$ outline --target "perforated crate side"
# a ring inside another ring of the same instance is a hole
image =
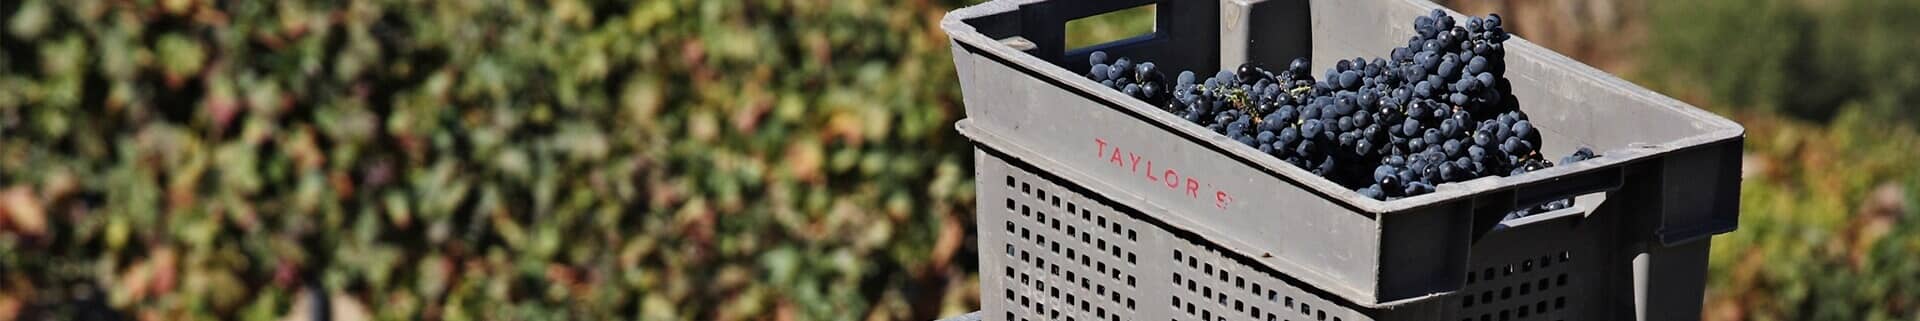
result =
[[[978,220],[980,232],[983,314],[990,320],[1144,320],[1139,316],[1154,315],[1153,301],[1142,297],[1157,285],[1153,275],[1139,275],[1142,254],[1141,238],[1150,241],[1158,236],[1140,222],[1124,215],[1116,215],[1106,205],[1031,174],[982,157],[977,168],[980,206]]]
[[[1461,290],[1389,308],[1362,307],[1223,250],[1194,234],[1177,231],[1113,200],[1023,162],[983,149],[976,151],[979,198],[981,257],[983,315],[989,320],[1284,320],[1436,320],[1487,321],[1540,320],[1552,321],[1632,319],[1646,307],[1633,295],[1634,260],[1647,250],[1647,244],[1621,241],[1619,212],[1635,209],[1628,204],[1601,205],[1590,215],[1575,213],[1529,219],[1527,224],[1503,227],[1487,234],[1470,249],[1474,254]]]
[[[1465,283],[1461,289],[1435,301],[1445,304],[1450,316],[1440,320],[1551,320],[1609,320],[1632,319],[1624,312],[1631,311],[1632,302],[1618,299],[1632,297],[1629,284],[1631,270],[1621,259],[1624,244],[1617,241],[1619,215],[1584,216],[1573,214],[1491,232],[1474,244]],[[1624,280],[1610,272],[1629,273]]]
[[[989,320],[1375,320],[1329,294],[1305,289],[1274,274],[1233,259],[1210,246],[1192,242],[1193,235],[1180,235],[1085,190],[1066,181],[1028,170],[982,151],[976,153],[980,205],[978,219],[982,252],[981,259],[983,315]]]

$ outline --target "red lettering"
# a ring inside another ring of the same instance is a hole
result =
[[[1186,181],[1187,185],[1187,193],[1192,197],[1197,199],[1197,192],[1200,188],[1199,184],[1197,180],[1189,177]]]
[[[1220,209],[1226,209],[1228,205],[1232,202],[1232,198],[1223,190],[1219,190],[1221,191],[1216,191],[1216,206]]]
[[[1164,181],[1166,181],[1169,188],[1172,189],[1178,188],[1178,172],[1172,169],[1167,169],[1163,174]]]
[[[1151,160],[1147,160],[1147,168],[1145,176],[1147,180],[1152,181],[1159,181],[1156,177],[1152,175],[1153,169]]]
[[[1134,172],[1138,172],[1140,163],[1142,159],[1140,155],[1130,152],[1128,154],[1131,159],[1132,165],[1132,169]]]
[[[1163,168],[1156,172],[1152,159],[1146,155],[1135,152],[1124,151],[1121,147],[1111,144],[1102,138],[1094,138],[1097,148],[1096,155],[1107,160],[1118,167],[1124,168],[1140,174],[1149,182],[1164,182],[1168,188],[1178,192],[1182,187],[1181,181],[1185,182],[1185,194],[1197,200],[1203,185],[1198,178],[1188,177],[1182,177],[1176,169],[1170,168]],[[1210,185],[1206,187],[1214,190],[1214,207],[1223,210],[1228,209],[1232,204],[1234,199],[1227,191],[1214,188]],[[1144,162],[1144,172],[1141,166]]]

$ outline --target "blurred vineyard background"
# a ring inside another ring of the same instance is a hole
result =
[[[945,11],[977,0],[517,1],[216,1],[16,0],[0,6],[0,243],[0,320],[174,320],[207,319],[303,320],[316,302],[328,302],[336,319],[925,320],[976,309],[970,154],[949,125],[962,114],[947,41],[935,24]],[[1521,36],[1739,121],[1749,128],[1741,230],[1715,239],[1707,317],[1716,320],[1893,320],[1920,317],[1920,231],[1911,218],[1920,163],[1920,59],[1920,3],[1899,0],[1467,1],[1448,4],[1470,14],[1501,12]],[[1122,22],[1073,26],[1091,38],[1112,39],[1142,27]]]

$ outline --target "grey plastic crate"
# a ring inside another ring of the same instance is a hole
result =
[[[981,294],[984,316],[993,320],[1629,320],[1646,310],[1665,314],[1638,318],[1643,320],[1698,319],[1707,240],[1669,247],[1636,244],[1618,237],[1628,218],[1618,215],[1563,215],[1531,217],[1523,224],[1502,228],[1474,244],[1462,287],[1451,293],[1379,307],[1360,304],[1288,275],[1276,272],[1254,258],[1226,251],[1192,233],[1180,231],[1083,186],[1044,173],[990,149],[976,152],[980,189]]]
[[[1380,56],[1411,35],[1410,19],[1440,7],[1423,1],[1385,0],[1019,0],[991,2],[950,12],[942,23],[951,38],[968,118],[956,126],[977,144],[982,249],[1006,253],[981,255],[986,318],[1108,319],[1265,319],[1269,313],[1281,320],[1379,320],[1420,319],[1467,320],[1687,319],[1698,318],[1708,237],[1737,227],[1740,125],[1629,83],[1517,38],[1508,42],[1508,76],[1514,80],[1514,93],[1541,131],[1548,155],[1564,155],[1581,146],[1594,147],[1604,157],[1511,177],[1492,177],[1441,186],[1436,193],[1392,201],[1375,201],[1079,76],[1089,51],[1098,50],[1159,63],[1163,70],[1213,70],[1251,60],[1276,63],[1311,54],[1317,70],[1340,58]],[[1087,48],[1063,48],[1065,22],[1146,4],[1157,5],[1155,33]],[[1499,219],[1513,208],[1578,196],[1576,207],[1506,222]]]

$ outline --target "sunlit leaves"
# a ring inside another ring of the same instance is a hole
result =
[[[84,273],[28,273],[32,287],[87,283],[118,294],[112,309],[193,319],[275,318],[301,300],[301,286],[316,281],[347,301],[387,303],[374,315],[382,319],[617,318],[728,319],[780,315],[803,319],[932,318],[900,314],[904,295],[945,295],[948,279],[903,277],[908,270],[971,270],[971,266],[933,265],[912,253],[929,251],[942,227],[971,221],[967,148],[949,129],[960,108],[947,48],[931,20],[955,4],[765,0],[744,2],[669,0],[634,3],[481,1],[77,2],[27,1],[6,12],[5,50],[0,63],[0,186],[32,201],[51,239],[0,243],[0,263],[0,274],[47,269],[49,257],[78,263]],[[121,285],[116,279],[168,276],[179,286]],[[0,238],[25,241],[28,233],[0,229]],[[33,299],[53,305],[74,298],[49,295]]]

